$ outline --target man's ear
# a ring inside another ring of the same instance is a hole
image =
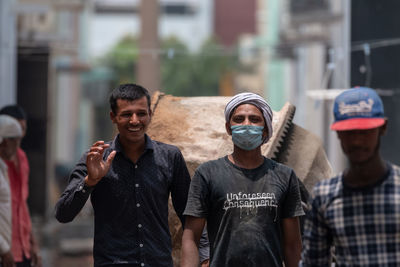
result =
[[[268,128],[265,124],[264,127],[262,135],[263,141],[265,137],[266,139],[268,135]]]
[[[112,112],[114,111],[110,111],[109,115],[110,113],[110,118],[113,123],[116,123],[116,115]]]
[[[225,126],[226,130],[228,134],[228,135],[232,135],[232,131],[229,123],[227,122],[226,121]]]
[[[386,134],[387,130],[387,126],[388,122],[387,119],[385,119],[385,123],[379,128],[380,134],[382,136]]]

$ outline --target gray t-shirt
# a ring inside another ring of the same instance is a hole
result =
[[[220,267],[227,266],[282,266],[281,237],[281,219],[304,215],[301,203],[298,180],[293,170],[286,166],[269,159],[265,158],[262,165],[254,169],[245,169],[237,167],[229,161],[227,156],[219,159],[207,162],[199,166],[192,179],[187,205],[183,215],[206,218],[210,243],[211,261],[210,266],[216,266]]]

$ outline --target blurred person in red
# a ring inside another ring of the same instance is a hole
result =
[[[0,110],[0,114],[9,115],[18,121],[22,130],[22,136],[16,140],[18,146],[16,153],[9,159],[5,161],[7,165],[11,191],[12,203],[12,253],[17,267],[41,266],[41,260],[37,243],[33,234],[31,220],[27,202],[29,191],[29,171],[30,173],[29,163],[26,154],[20,147],[21,140],[25,136],[27,128],[27,117],[23,108],[17,105],[9,105],[4,107]]]
[[[19,140],[22,136],[22,131],[21,127],[17,121],[11,117],[6,115],[0,115],[0,267],[16,267],[11,249],[12,230],[11,205],[11,196],[7,164],[6,166],[5,160],[10,160],[16,153],[18,146]]]

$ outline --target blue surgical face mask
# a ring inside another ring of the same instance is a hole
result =
[[[233,125],[235,126],[231,126],[232,134],[232,140],[235,145],[244,150],[252,150],[256,148],[262,144],[262,136],[264,127],[262,126],[244,125]]]

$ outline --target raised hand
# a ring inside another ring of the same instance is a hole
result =
[[[109,147],[109,144],[104,144],[104,141],[96,141],[92,146],[87,156],[86,162],[88,174],[85,178],[86,185],[91,186],[95,185],[105,176],[109,169],[112,161],[116,155],[116,151],[112,151],[104,162],[103,158],[104,150]]]

